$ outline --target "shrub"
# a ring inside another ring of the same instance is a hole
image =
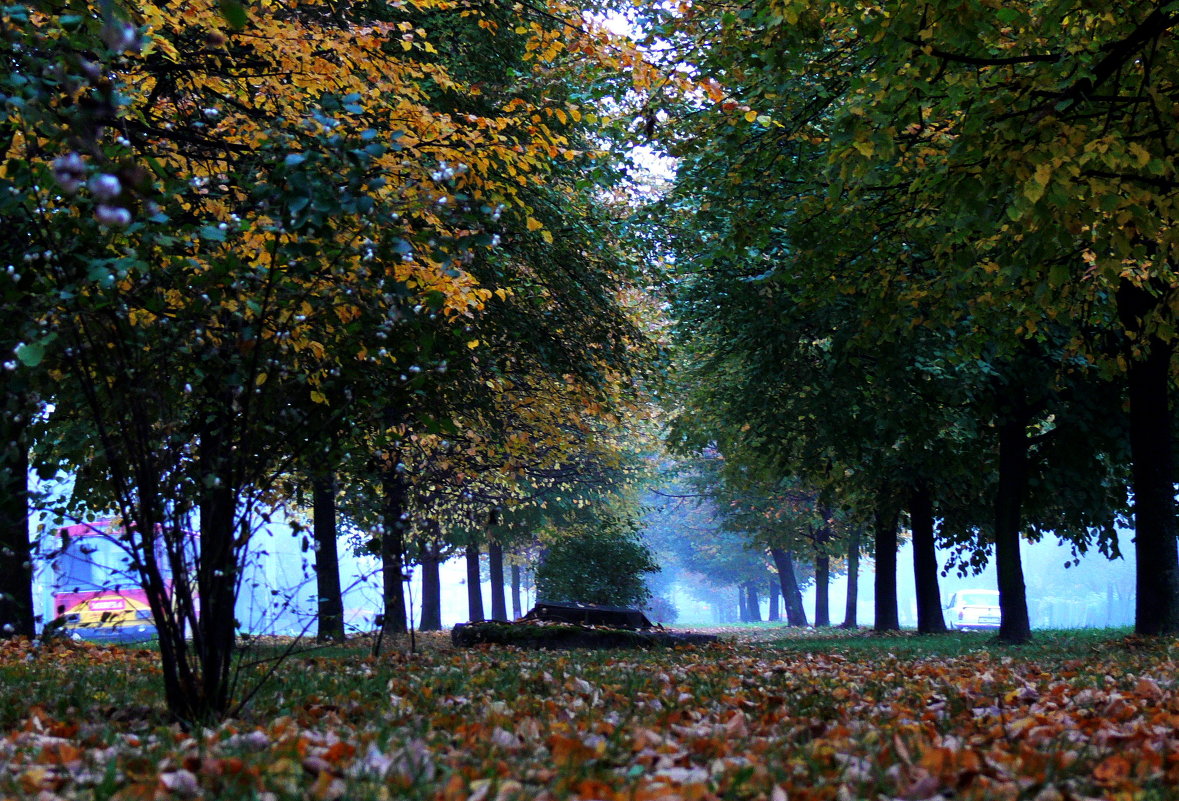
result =
[[[651,597],[643,576],[659,570],[650,551],[640,538],[636,522],[626,518],[611,518],[591,524],[579,524],[563,531],[548,548],[536,573],[537,598],[554,602],[575,602],[627,606],[641,606]]]

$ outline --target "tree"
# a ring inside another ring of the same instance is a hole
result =
[[[501,206],[521,215],[524,229],[547,242],[556,238],[533,218],[519,186],[542,183],[546,165],[567,150],[568,140],[531,116],[571,117],[567,107],[519,99],[482,114],[455,115],[438,107],[439,93],[468,91],[432,59],[433,46],[412,20],[448,4],[425,1],[378,10],[353,7],[327,15],[317,6],[247,12],[236,3],[197,3],[179,16],[151,3],[132,9],[138,28],[104,5],[101,13],[9,8],[6,44],[36,61],[28,73],[46,77],[21,89],[33,103],[11,103],[8,182],[37,253],[52,253],[31,271],[30,295],[49,299],[37,312],[37,335],[18,350],[22,363],[62,380],[44,443],[69,465],[89,464],[94,480],[79,485],[98,506],[113,507],[124,522],[132,561],[148,589],[159,632],[168,706],[187,725],[228,712],[236,577],[259,502],[300,456],[323,448],[344,429],[372,431],[384,472],[388,596],[400,596],[405,487],[396,470],[419,392],[448,354],[429,336],[440,328],[459,331],[445,343],[466,350],[461,321],[473,318],[493,295],[468,268],[479,250],[496,248],[490,228]],[[564,50],[558,34],[525,26],[520,43],[545,42],[537,63],[546,63]],[[178,579],[170,587],[161,579],[158,542]]]
[[[596,530],[581,526],[558,533],[549,544],[536,573],[538,597],[551,601],[563,601],[624,606],[640,606],[650,597],[643,575],[659,571],[647,547],[639,540],[636,521],[621,518],[602,520]]]
[[[941,515],[949,515],[963,466],[985,455],[1000,483],[965,481],[979,493],[992,493],[991,521],[941,533],[947,542],[986,530],[1002,553],[1007,640],[1027,636],[1017,556],[1019,532],[1037,530],[1039,510],[1018,523],[1021,467],[1011,456],[1011,434],[1019,424],[988,400],[992,376],[1037,398],[1068,390],[1078,369],[1094,386],[1093,364],[1109,359],[1108,339],[1116,287],[1069,280],[1091,246],[1078,233],[1105,231],[1105,210],[1069,207],[1091,191],[1113,209],[1123,203],[1114,186],[1093,175],[1077,180],[1075,193],[1053,195],[1060,174],[1048,128],[1067,117],[1069,148],[1080,149],[1123,109],[1105,99],[1091,101],[1105,110],[1091,117],[1074,103],[1077,75],[1094,64],[1100,80],[1115,80],[1113,67],[1171,25],[1160,7],[1125,22],[1097,21],[1093,30],[1056,27],[1048,38],[1034,25],[1063,12],[1061,4],[1027,3],[998,24],[986,13],[960,20],[956,12],[875,15],[853,4],[801,4],[785,12],[773,3],[719,4],[694,14],[667,15],[653,34],[689,44],[700,91],[683,97],[684,127],[667,126],[669,148],[683,159],[680,191],[668,206],[698,215],[677,260],[699,271],[686,299],[717,321],[705,330],[707,367],[726,364],[719,406],[730,416],[774,395],[771,365],[790,364],[794,386],[821,387],[817,397],[878,423],[851,453],[820,427],[798,434],[815,413],[796,391],[778,429],[769,428],[765,415],[745,418],[746,430],[784,452],[801,440],[816,443],[815,454],[793,460],[838,475],[832,464],[879,475],[883,458],[903,466],[902,493],[920,500],[930,479],[952,472],[956,480],[931,488]],[[1022,353],[1057,349],[1047,381],[1017,367]],[[1121,503],[1107,495],[1087,514],[1089,523],[1106,532]],[[919,403],[875,404],[903,379]],[[1021,419],[1025,429],[1050,426],[1057,407]],[[980,426],[1008,432],[1001,459]],[[774,355],[785,330],[789,356],[750,363],[749,353]],[[1082,526],[1059,531],[1081,548],[1089,542],[1090,530]],[[1070,58],[1026,56],[1044,46],[1046,38]],[[1079,482],[1066,489],[1078,501],[1094,501]],[[798,381],[799,368],[818,363],[837,372],[807,373]],[[903,441],[872,410],[901,422]],[[1111,470],[1100,468],[1094,482],[1112,489]],[[1029,145],[1025,117],[1043,124]],[[932,455],[950,468],[926,472]],[[927,540],[923,499],[917,532]],[[761,199],[773,194],[781,203],[769,210]],[[923,576],[937,575],[926,557]],[[1020,44],[1006,40],[1008,23]],[[894,442],[913,441],[898,454]],[[1064,105],[1050,110],[1051,95]]]

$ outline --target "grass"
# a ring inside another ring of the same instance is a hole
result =
[[[926,635],[911,631],[880,634],[864,629],[850,631],[828,629],[809,631],[806,636],[775,639],[770,647],[786,652],[829,652],[872,659],[888,653],[906,659],[955,657],[982,652],[994,655],[1053,661],[1063,661],[1087,658],[1096,650],[1118,647],[1132,632],[1128,629],[1098,629],[1036,630],[1030,643],[1015,646],[1001,645],[994,633],[953,631],[942,634]]]
[[[0,798],[32,798],[45,789],[63,798],[114,799],[197,797],[257,801],[415,798],[433,801],[511,801],[528,798],[658,799],[777,799],[783,791],[793,801],[934,797],[944,789],[958,799],[1172,798],[1179,776],[1179,755],[1168,737],[1179,717],[1174,640],[1139,640],[1122,631],[1039,631],[1033,644],[1000,648],[989,634],[878,635],[865,631],[798,631],[764,626],[726,630],[722,644],[680,649],[548,652],[484,646],[455,650],[446,635],[419,635],[416,652],[388,640],[381,658],[371,658],[371,641],[303,652],[286,659],[240,717],[210,731],[185,735],[169,724],[162,708],[153,651],[74,646],[35,653],[7,644],[0,651]],[[244,680],[260,678],[280,644],[259,641],[246,658]]]

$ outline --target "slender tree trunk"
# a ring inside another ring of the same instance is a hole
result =
[[[874,515],[875,578],[874,583],[874,630],[880,632],[900,630],[899,619],[897,587],[898,515],[894,506],[881,493]]]
[[[756,581],[750,581],[746,583],[746,589],[747,599],[746,606],[750,622],[761,622],[760,600]]]
[[[793,554],[789,551],[773,547],[771,554],[778,572],[787,619],[788,626],[807,626],[808,624],[801,593],[794,570]]]
[[[828,555],[822,554],[815,557],[815,575],[816,591],[815,614],[815,627],[830,627],[829,598],[830,563]]]
[[[467,545],[465,550],[467,589],[470,622],[480,622],[485,620],[480,577],[480,550],[477,544],[472,543]]]
[[[747,596],[744,584],[737,584],[737,590],[738,612],[739,621],[743,623],[750,621],[750,616],[748,610],[748,605]]]
[[[29,536],[29,507],[28,478],[29,462],[27,413],[17,397],[0,398],[0,403],[7,401],[10,409],[15,406],[15,410],[0,416],[0,567],[0,639],[16,636],[35,637],[35,628],[32,583],[32,551]]]
[[[913,551],[918,618],[918,630],[923,633],[937,633],[946,631],[942,610],[938,577],[932,498],[928,485],[922,482],[912,491],[909,509],[912,529]]]
[[[421,564],[422,586],[421,602],[422,606],[419,631],[438,631],[442,630],[441,609],[441,593],[440,570],[441,557],[439,543],[433,538],[422,547]]]
[[[1175,501],[1173,436],[1170,403],[1172,347],[1153,335],[1146,340],[1147,353],[1139,359],[1130,354],[1127,370],[1135,525],[1136,589],[1135,631],[1144,635],[1179,634],[1179,549],[1176,538],[1179,530],[1176,519]],[[1116,297],[1119,316],[1127,330],[1142,334],[1144,317],[1164,302],[1164,297],[1156,297],[1146,290],[1123,280]]]
[[[405,544],[404,539],[407,489],[403,477],[393,468],[385,472],[382,486],[384,495],[383,518],[383,530],[381,540],[381,556],[384,612],[382,632],[386,636],[398,635],[408,632],[408,623],[404,589],[405,573]]]
[[[844,621],[840,624],[840,628],[851,629],[857,628],[858,596],[858,579],[860,556],[861,531],[858,525],[851,528],[848,534],[847,569],[847,590]]]
[[[1031,637],[1025,585],[1021,561],[1020,548],[1022,520],[1022,506],[1027,484],[1028,441],[1026,434],[1026,423],[1021,414],[1003,423],[999,426],[999,473],[995,504],[995,549],[1001,612],[999,638],[1003,643],[1016,644],[1027,642]]]
[[[521,593],[521,570],[519,564],[514,561],[510,564],[511,584],[511,595],[513,615],[513,619],[520,619],[523,615]]]
[[[779,583],[772,579],[769,583],[769,599],[768,620],[772,622],[777,622],[781,620],[780,607],[780,590]]]
[[[496,540],[490,540],[488,546],[488,558],[490,578],[491,600],[491,619],[496,620],[508,620],[507,615],[503,563],[503,548]]]
[[[200,461],[206,480],[200,499],[200,535],[197,583],[201,611],[192,643],[201,665],[201,699],[194,712],[199,716],[210,720],[220,718],[228,711],[231,662],[235,643],[235,606],[238,568],[234,543],[237,535],[231,457],[227,450],[232,438],[228,416],[230,399],[225,399],[225,410],[216,412],[200,438]]]
[[[317,640],[341,643],[345,640],[342,597],[337,545],[336,486],[334,474],[329,471],[313,478],[313,535],[316,546],[315,559],[318,606],[318,622]]]

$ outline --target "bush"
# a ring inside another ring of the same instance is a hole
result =
[[[659,570],[650,551],[640,539],[636,522],[629,519],[609,519],[593,524],[582,524],[567,529],[549,546],[536,573],[537,598],[553,602],[574,602],[624,606],[641,606],[651,597],[643,576]]]

